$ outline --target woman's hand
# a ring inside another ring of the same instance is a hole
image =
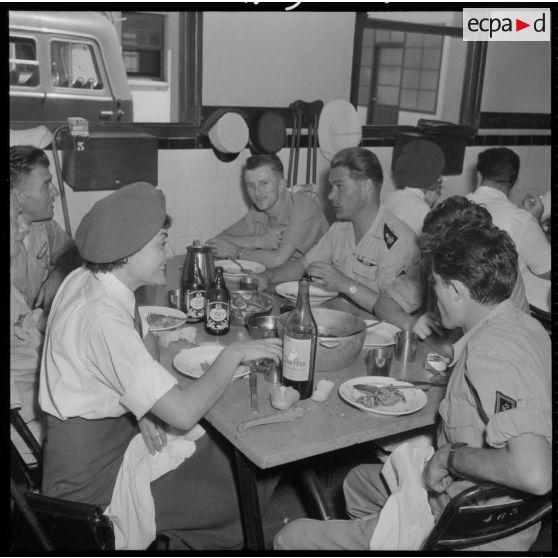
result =
[[[153,416],[144,415],[138,422],[139,429],[148,450],[151,455],[156,455],[156,453],[161,451],[167,442],[167,436],[165,426],[160,420]]]
[[[240,363],[263,358],[272,358],[276,364],[279,364],[282,356],[282,340],[277,338],[267,338],[265,339],[246,341],[239,341],[231,344],[222,351],[222,354],[228,353],[232,353],[240,356]]]

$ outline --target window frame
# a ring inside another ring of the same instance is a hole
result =
[[[367,12],[356,12],[353,51],[353,59],[350,92],[350,101],[353,106],[358,106],[358,94],[363,38],[363,30],[369,28],[432,34],[454,37],[462,37],[462,27],[434,25],[369,18]],[[459,122],[457,123],[470,129],[469,136],[474,136],[479,128],[481,99],[487,48],[486,42],[480,41],[471,41],[468,45],[466,59]],[[397,132],[417,130],[415,126],[401,125],[362,125],[363,138],[386,137],[393,137]]]
[[[28,86],[24,84],[14,84],[10,83],[9,87],[17,88],[21,91],[29,91],[38,90],[44,79],[40,61],[41,61],[40,55],[39,42],[36,37],[32,35],[28,35],[24,33],[14,33],[9,36],[9,43],[12,38],[16,39],[20,39],[28,41],[32,41],[35,47],[35,60],[33,60],[34,64],[29,64],[30,60],[14,58],[8,57],[9,64],[14,63],[17,65],[19,62],[34,66],[36,65],[39,71],[39,79],[37,84]]]

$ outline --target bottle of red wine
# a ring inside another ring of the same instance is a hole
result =
[[[212,335],[223,335],[229,332],[230,326],[230,296],[223,277],[223,269],[220,265],[215,268],[215,274],[214,279],[210,287],[207,291],[206,300],[205,323],[205,328],[206,332]]]
[[[187,323],[196,323],[204,320],[206,300],[206,285],[197,261],[194,261],[190,272],[183,283],[183,305],[186,316]]]
[[[287,320],[284,327],[283,345],[282,374],[283,378],[282,382],[284,386],[295,388],[300,394],[301,399],[309,398],[312,394],[318,331],[317,325],[312,314],[309,299],[309,292],[310,280],[306,274],[299,282],[298,295],[296,306]]]

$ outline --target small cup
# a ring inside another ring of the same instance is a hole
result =
[[[259,281],[256,277],[250,276],[245,276],[240,278],[239,285],[239,289],[242,290],[258,291]]]
[[[168,291],[167,294],[168,303],[169,307],[174,308],[180,310],[182,309],[182,289],[178,288],[179,289],[173,289]]]
[[[402,331],[395,334],[395,359],[401,362],[414,362],[419,339],[418,335],[411,331]]]
[[[393,349],[390,347],[381,347],[370,350],[368,353],[367,374],[371,376],[389,376],[393,357]]]
[[[269,358],[264,358],[256,361],[256,371],[262,373],[266,382],[274,384],[281,384],[282,378],[281,369],[281,365],[276,365],[273,359]]]

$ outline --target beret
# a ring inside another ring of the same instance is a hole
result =
[[[426,189],[432,186],[441,175],[445,165],[445,159],[444,154],[440,147],[434,142],[422,139],[415,139],[405,145],[402,149],[394,165],[394,175],[400,186],[415,188]]]
[[[83,218],[76,231],[75,240],[80,254],[85,260],[95,263],[110,263],[134,254],[144,246],[161,230],[166,218],[165,195],[147,182],[138,182],[124,186],[97,202]]]

